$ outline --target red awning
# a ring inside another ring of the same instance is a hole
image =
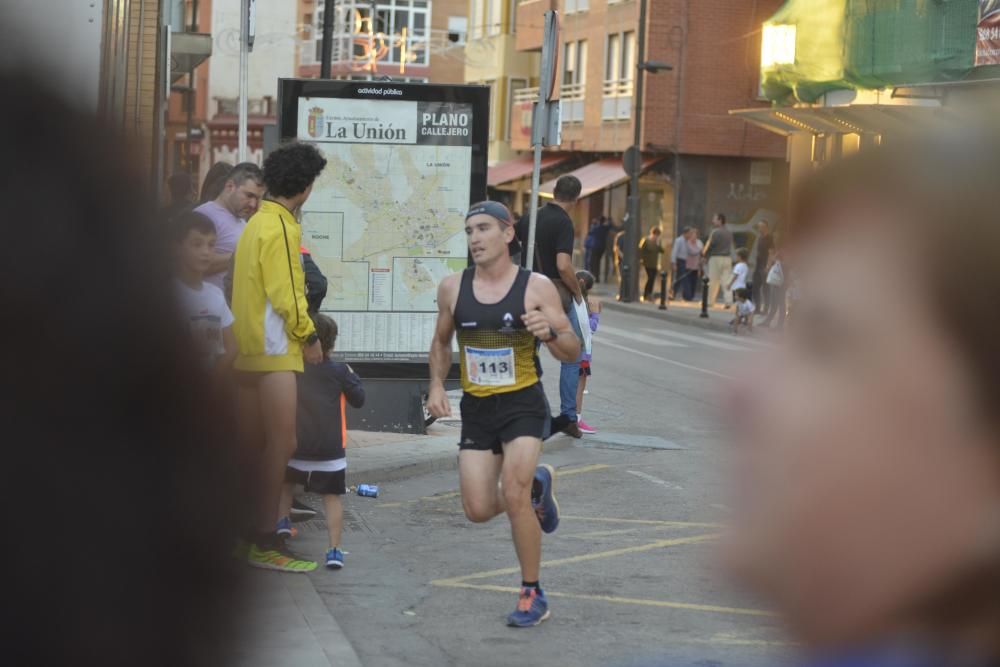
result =
[[[533,156],[529,154],[520,156],[516,158],[498,163],[488,168],[488,185],[494,187],[522,178],[531,174],[533,167]],[[543,154],[541,161],[542,170],[554,167],[566,161],[570,156],[556,153],[557,154]]]
[[[593,162],[568,173],[573,175],[580,179],[582,185],[581,198],[586,197],[594,193],[626,182],[629,178],[622,165],[622,158],[606,158]],[[551,198],[557,179],[551,179],[540,186],[540,196]],[[643,156],[642,171],[646,170],[664,158],[660,156]]]

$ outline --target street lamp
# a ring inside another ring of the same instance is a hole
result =
[[[639,177],[641,170],[641,146],[643,87],[643,72],[655,73],[673,70],[672,65],[661,61],[645,61],[646,0],[641,0],[639,21],[634,110],[634,138],[632,150],[633,160],[626,160],[626,168],[631,178],[628,209],[629,213],[625,231],[625,254],[622,274],[623,286],[621,297],[622,302],[631,302],[637,300],[638,290],[638,250],[639,234],[641,229],[640,218]]]

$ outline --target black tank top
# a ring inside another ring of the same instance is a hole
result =
[[[521,316],[525,314],[525,295],[531,271],[521,268],[510,290],[505,297],[495,304],[483,304],[476,299],[473,288],[474,266],[463,271],[454,317],[457,333],[463,390],[470,395],[482,397],[517,391],[539,383],[541,373],[536,351],[536,339],[525,327]]]

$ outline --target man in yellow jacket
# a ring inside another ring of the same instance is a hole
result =
[[[312,321],[307,312],[304,275],[299,256],[301,229],[294,213],[308,200],[313,183],[327,162],[312,144],[292,143],[275,150],[265,159],[263,171],[267,194],[257,213],[249,221],[239,241],[234,258],[232,309],[235,319],[233,329],[239,350],[234,366],[239,373],[239,412],[243,439],[253,448],[258,464],[259,505],[256,515],[256,526],[249,546],[248,561],[253,566],[291,572],[309,572],[318,565],[291,554],[276,533],[279,496],[286,466],[296,447],[296,372],[303,372],[303,362],[320,363],[323,355]]]

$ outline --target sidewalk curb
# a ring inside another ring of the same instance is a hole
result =
[[[453,451],[436,453],[416,462],[405,464],[391,464],[365,469],[352,469],[349,462],[346,477],[348,486],[364,483],[384,483],[402,480],[421,475],[433,473],[457,470],[458,464],[458,432],[457,428],[454,439],[454,447]],[[563,450],[575,446],[575,439],[561,435],[546,441],[543,446],[543,453]],[[351,459],[351,454],[349,450],[346,458]]]
[[[312,633],[328,659],[330,665],[338,667],[362,667],[362,663],[345,634],[318,594],[308,576],[299,574],[284,577],[282,582],[305,619]]]
[[[729,331],[728,322],[712,319],[711,310],[709,318],[693,318],[675,314],[669,310],[664,311],[638,306],[623,304],[613,300],[602,301],[602,309],[626,313],[650,318],[663,320],[672,323],[685,325],[697,328],[725,333]]]

